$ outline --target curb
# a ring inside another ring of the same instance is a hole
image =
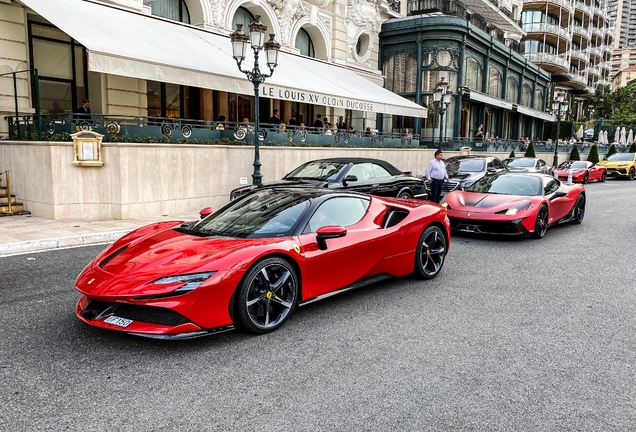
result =
[[[35,252],[39,252],[73,247],[109,243],[111,243],[133,230],[126,230],[111,232],[97,233],[38,240],[10,243],[0,245],[0,257],[4,256],[21,254]]]

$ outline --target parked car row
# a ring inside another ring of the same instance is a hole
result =
[[[232,191],[230,202],[216,212],[204,211],[200,220],[191,222],[159,222],[133,231],[106,248],[78,276],[75,286],[81,295],[76,307],[76,316],[91,326],[159,339],[185,339],[237,329],[260,335],[282,327],[296,307],[391,277],[414,276],[423,279],[434,279],[442,270],[451,242],[451,231],[478,234],[543,237],[549,227],[564,223],[580,224],[585,216],[586,198],[584,185],[562,181],[571,175],[573,182],[604,181],[609,176],[634,178],[635,154],[617,154],[600,164],[566,161],[552,174],[543,160],[527,158],[501,160],[488,156],[457,156],[445,160],[449,177],[440,206],[426,201],[427,184],[423,179],[406,174],[384,161],[366,158],[333,158],[307,162],[276,182],[260,186],[248,186]]]

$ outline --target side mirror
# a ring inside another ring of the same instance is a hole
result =
[[[347,234],[346,228],[336,225],[330,225],[319,228],[316,233],[316,237],[319,249],[322,250],[327,250],[326,240],[331,239],[343,237]]]
[[[199,212],[201,220],[212,214],[213,210],[211,207],[206,207]]]
[[[487,174],[494,174],[498,172],[498,170],[497,169],[493,167],[489,167],[488,169],[487,167]]]
[[[550,200],[553,200],[558,198],[567,196],[567,193],[562,191],[558,191],[554,193],[552,197],[550,197]]]
[[[342,180],[342,184],[346,187],[349,182],[357,182],[358,180],[357,176],[353,175],[347,175],[343,181]]]

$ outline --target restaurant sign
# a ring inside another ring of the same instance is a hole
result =
[[[370,102],[345,98],[306,91],[293,90],[266,85],[261,84],[260,89],[260,96],[265,97],[304,103],[347,109],[362,111],[374,111],[374,104]]]

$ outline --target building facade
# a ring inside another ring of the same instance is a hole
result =
[[[384,80],[378,68],[379,36],[381,22],[396,14],[386,1],[356,0],[271,0],[256,2],[236,0],[0,0],[0,98],[0,136],[8,137],[7,116],[32,116],[36,114],[59,116],[72,113],[88,98],[92,114],[171,118],[215,121],[223,117],[228,122],[254,121],[255,107],[254,88],[232,58],[229,36],[241,23],[247,34],[249,25],[258,16],[281,45],[278,67],[260,88],[260,121],[267,122],[276,109],[285,124],[292,118],[309,126],[320,113],[334,124],[341,114],[354,129],[375,128],[382,115],[426,116],[426,110],[383,89]]]

